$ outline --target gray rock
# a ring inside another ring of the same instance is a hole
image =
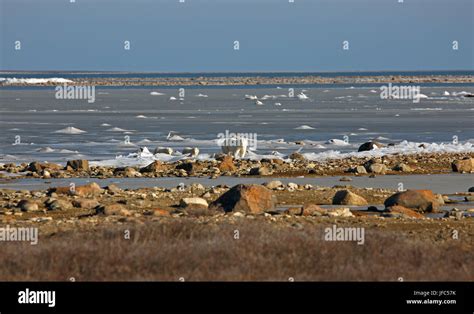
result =
[[[374,163],[370,165],[369,164],[368,170],[370,173],[381,174],[385,174],[387,170],[387,168],[384,164]]]
[[[358,166],[354,169],[355,171],[355,173],[362,174],[367,174],[367,171],[364,166]]]
[[[21,211],[30,212],[39,211],[39,207],[37,203],[33,201],[29,200],[22,200],[18,203],[17,207],[20,208]]]
[[[361,206],[368,205],[368,202],[362,197],[348,190],[342,190],[337,192],[333,198],[333,204],[338,205],[352,205]]]
[[[271,181],[263,184],[269,189],[274,190],[281,189],[279,190],[284,189],[284,185],[281,181],[277,180],[275,180]]]
[[[60,199],[56,199],[58,200],[52,200],[49,202],[47,202],[47,206],[48,210],[67,210],[72,208],[73,206],[69,201]]]
[[[191,208],[189,207],[198,208],[203,208],[207,209],[208,208],[208,204],[206,200],[202,198],[196,197],[192,197],[190,198],[184,198],[180,200],[180,207],[185,208]]]

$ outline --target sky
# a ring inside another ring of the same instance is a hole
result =
[[[146,72],[285,72],[386,71],[474,70],[474,0],[402,0],[338,0],[277,0],[184,0],[184,4],[176,0],[74,0],[19,0],[0,0],[0,70],[45,71],[123,71]],[[454,41],[458,44],[457,50],[453,49]]]

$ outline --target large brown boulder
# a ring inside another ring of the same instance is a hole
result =
[[[421,214],[411,209],[402,206],[396,205],[394,206],[388,207],[384,212],[384,216],[395,217],[409,218],[413,218],[420,219],[418,218],[423,218],[425,217]]]
[[[82,198],[81,199],[77,199],[72,201],[73,206],[77,208],[90,209],[92,209],[97,207],[100,205],[98,201],[94,199],[90,199]]]
[[[221,196],[215,201],[210,204],[210,210],[217,210],[226,212],[241,211],[255,214],[262,213],[266,211],[271,211],[275,209],[276,198],[273,194],[272,191],[260,185],[250,185],[240,184],[235,186]]]
[[[89,164],[88,160],[69,160],[68,162],[67,160],[66,170],[83,170],[88,171],[89,169]]]
[[[225,155],[221,160],[220,165],[219,163],[218,167],[221,172],[233,172],[237,170],[236,166],[234,164],[233,157],[229,155]]]
[[[160,162],[160,161],[156,160],[154,161],[148,165],[140,169],[140,172],[143,173],[155,173],[159,171],[165,170],[166,167]]]
[[[348,190],[341,190],[337,192],[333,198],[333,204],[338,205],[354,205],[359,206],[368,205],[368,203],[365,198],[362,197]]]
[[[38,172],[38,173],[45,169],[58,170],[62,168],[62,166],[57,164],[51,163],[42,163],[35,161],[36,162],[32,162],[27,166],[26,170],[34,172]]]
[[[119,204],[108,204],[110,205],[98,206],[96,209],[96,214],[110,216],[131,216],[131,212],[124,207],[123,205]]]
[[[91,183],[86,185],[80,186],[60,187],[54,188],[50,188],[48,191],[49,194],[53,193],[60,194],[64,194],[82,196],[92,196],[101,194],[103,190],[102,189],[97,183],[93,182]]]
[[[185,170],[188,175],[189,175],[193,174],[197,172],[201,172],[204,168],[204,165],[197,161],[195,162],[186,162],[176,165],[175,169],[177,170],[181,170],[181,169]]]
[[[452,163],[452,170],[455,172],[467,173],[474,172],[474,158],[471,158],[467,157],[461,160],[457,160]]]
[[[274,174],[273,173],[273,171],[267,167],[265,166],[259,166],[261,167],[256,167],[251,169],[249,174],[252,175],[266,176]]]
[[[435,194],[430,190],[408,190],[406,191],[397,193],[391,196],[385,200],[384,204],[386,208],[398,205],[421,212],[436,212],[440,205],[440,203]]]

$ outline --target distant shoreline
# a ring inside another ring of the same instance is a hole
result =
[[[198,73],[179,74],[137,73],[114,73],[81,74],[65,73],[61,72],[55,73],[54,78],[66,78],[72,81],[69,85],[110,86],[207,86],[228,86],[295,85],[338,84],[425,84],[474,83],[474,72],[467,71],[455,75],[453,71],[445,74],[439,74],[416,72],[411,75],[392,74],[381,72],[377,75],[373,72],[359,73],[320,73],[316,74],[308,73],[225,73],[214,73],[210,74]],[[62,85],[65,83],[54,81],[47,81],[54,77],[45,73],[33,75],[31,71],[28,75],[18,72],[12,73],[0,72],[0,77],[5,77],[0,82],[0,87],[15,86],[51,86]],[[30,83],[35,79],[46,79],[46,82],[36,83]],[[8,78],[25,79],[19,81],[11,82],[7,81]]]

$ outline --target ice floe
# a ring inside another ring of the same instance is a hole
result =
[[[66,83],[73,83],[73,81],[68,79],[62,78],[56,78],[52,77],[54,78],[0,78],[0,83],[11,84],[29,84],[33,85],[36,84],[57,83],[65,84]]]
[[[299,126],[293,129],[300,130],[313,130],[314,128],[310,126],[306,125],[303,125]]]
[[[66,128],[55,131],[55,133],[68,134],[79,134],[86,133],[86,131],[73,127],[66,127]]]

